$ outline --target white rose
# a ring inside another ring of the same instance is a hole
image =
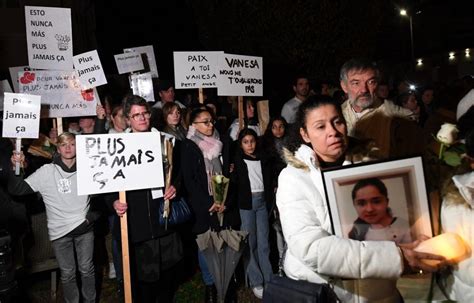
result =
[[[456,126],[456,125],[448,123],[444,123],[439,131],[436,136],[438,140],[442,143],[446,145],[449,145],[454,144],[457,138],[457,135],[459,131]]]

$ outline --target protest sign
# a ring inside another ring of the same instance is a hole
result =
[[[28,66],[18,66],[16,67],[9,67],[9,71],[13,86],[13,92],[18,93],[19,93],[19,80],[18,76],[19,72],[26,71],[33,71],[36,69],[32,69]]]
[[[5,93],[3,119],[3,129],[2,136],[5,138],[38,138],[39,132],[41,97],[32,95],[9,93]]]
[[[79,77],[79,80],[81,84],[83,89],[88,89],[102,85],[107,84],[107,82],[100,60],[96,49],[73,57],[74,67]]]
[[[225,54],[222,52],[174,52],[174,62],[175,84],[175,88],[181,89],[182,88],[210,88],[217,87],[218,59],[219,54]]]
[[[137,53],[142,54],[146,54],[148,64],[151,74],[152,78],[158,78],[158,70],[156,62],[154,53],[154,49],[152,45],[148,45],[150,46],[145,46],[132,48],[128,48],[124,49],[124,53],[136,52]]]
[[[114,192],[134,190],[146,188],[164,187],[160,133],[158,132],[145,132],[143,133],[127,133],[100,135],[81,135],[76,137],[78,184],[78,195]]]
[[[32,72],[19,72],[19,89],[20,93],[38,95],[42,96],[41,117],[48,117],[52,118],[59,117],[84,116],[96,116],[96,106],[99,99],[94,89],[86,90],[81,90],[81,86],[74,71],[36,71]]]
[[[1,80],[0,85],[0,111],[4,110],[3,109],[4,99],[4,93],[12,93],[12,90],[8,81],[8,80],[4,79],[6,80]]]
[[[227,54],[219,54],[219,60],[218,91],[218,96],[263,96],[263,63],[262,57],[247,56]]]
[[[152,77],[151,73],[145,73],[141,74],[131,74],[130,77],[129,81],[134,95],[137,95],[143,98],[148,102],[150,102],[155,101],[154,94],[152,79]]]
[[[136,53],[127,53],[123,54],[119,54],[115,55],[114,56],[116,62],[117,68],[119,74],[123,74],[141,70],[145,69],[144,68],[143,61],[140,54]]]
[[[25,11],[26,31],[28,52],[29,64],[32,68],[59,70],[72,70],[73,66],[72,56],[73,52],[72,37],[71,10],[68,8],[25,6]]]

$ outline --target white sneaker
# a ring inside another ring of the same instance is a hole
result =
[[[258,299],[262,299],[263,297],[263,290],[264,290],[263,286],[255,286],[257,287],[253,287],[252,290],[254,294]]]
[[[109,265],[109,271],[108,275],[109,279],[113,279],[116,278],[116,273],[115,268],[113,262],[110,262]]]

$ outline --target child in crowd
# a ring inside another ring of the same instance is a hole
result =
[[[238,149],[234,163],[234,170],[231,176],[231,180],[234,191],[233,198],[237,199],[240,211],[241,223],[242,221],[241,230],[249,232],[249,253],[245,269],[253,292],[257,298],[262,298],[264,284],[269,281],[272,274],[272,269],[269,258],[270,251],[268,238],[269,229],[267,203],[271,198],[273,191],[271,185],[271,168],[270,163],[257,152],[257,135],[254,130],[246,128],[240,131],[238,138],[239,149]]]

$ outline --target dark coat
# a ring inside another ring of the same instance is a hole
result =
[[[239,150],[236,154],[234,161],[234,170],[231,175],[231,188],[230,193],[231,197],[237,201],[237,204],[240,209],[248,210],[252,209],[252,196],[248,169],[244,159],[243,153]],[[259,157],[262,169],[265,200],[267,204],[267,209],[270,210],[273,199],[272,172],[271,163],[268,158],[263,156]]]
[[[210,215],[209,210],[213,203],[212,199],[209,195],[208,186],[208,182],[203,154],[197,145],[189,139],[185,139],[182,143],[181,164],[184,184],[188,193],[188,201],[194,214],[193,233],[198,234],[205,233],[208,229],[217,230],[221,229],[218,222],[217,215]],[[223,228],[233,228],[238,229],[240,226],[240,218],[237,206],[232,204],[232,199],[228,198],[225,205]]]
[[[162,198],[156,199],[152,199],[152,197],[150,189],[144,189],[140,190],[126,191],[127,210],[128,228],[129,239],[132,243],[136,243],[162,237],[173,232],[172,228],[168,227],[168,231],[164,229],[164,227],[159,225],[159,217],[160,215],[159,208]],[[115,215],[113,234],[116,239],[120,240],[120,218]],[[115,193],[107,196],[107,203],[113,210],[113,203],[119,196]]]

